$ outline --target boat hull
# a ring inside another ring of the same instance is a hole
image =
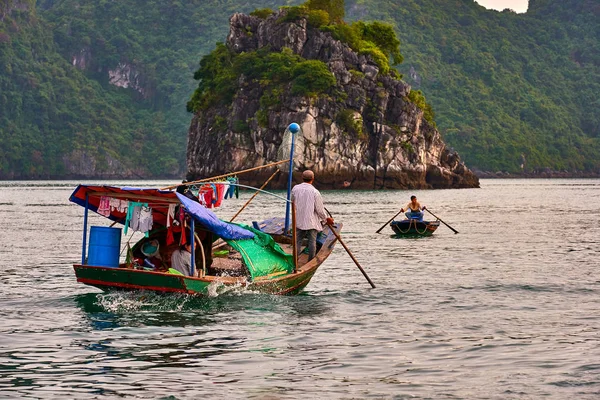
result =
[[[430,236],[434,233],[441,223],[438,221],[420,221],[413,219],[406,219],[401,221],[393,221],[390,225],[392,229],[396,235],[401,237]]]
[[[93,286],[105,291],[114,290],[143,290],[161,293],[180,293],[205,296],[215,295],[230,288],[268,294],[287,295],[297,294],[306,287],[319,266],[325,261],[333,249],[336,239],[328,227],[324,229],[327,233],[320,250],[314,258],[300,267],[293,273],[272,278],[261,277],[249,282],[247,277],[216,276],[190,277],[165,273],[127,268],[123,265],[118,268],[76,264],[74,270],[78,282]],[[338,233],[341,229],[341,224],[336,224],[335,228]]]

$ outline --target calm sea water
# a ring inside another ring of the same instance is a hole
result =
[[[345,191],[323,192],[327,208],[344,226],[342,238],[377,286],[372,290],[343,248],[338,245],[301,296],[281,297],[237,292],[206,299],[146,294],[107,294],[75,282],[71,265],[80,260],[83,209],[67,201],[77,182],[0,182],[0,398],[40,398],[299,399],[596,399],[600,397],[600,180],[482,180],[480,189],[425,191]],[[413,194],[460,234],[441,225],[432,238],[394,239],[390,228],[376,232]],[[239,219],[246,222],[284,212],[284,204],[261,194]],[[251,196],[247,191],[218,211],[219,217],[228,218]],[[172,182],[110,182],[114,184],[165,186]],[[94,217],[90,224],[108,225],[104,219]]]

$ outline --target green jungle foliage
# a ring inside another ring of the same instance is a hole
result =
[[[343,22],[345,15],[345,4],[344,0],[309,0],[304,4],[311,10],[321,10],[327,13],[331,22],[337,24]]]
[[[298,96],[314,97],[326,93],[335,86],[336,81],[326,64],[318,60],[306,60],[286,48],[280,53],[271,52],[267,47],[257,51],[238,54],[230,50],[223,43],[218,43],[215,50],[202,58],[199,69],[193,77],[200,82],[187,107],[188,111],[195,113],[215,105],[228,105],[239,88],[239,77],[244,76],[244,86],[250,81],[259,84],[263,89],[257,116],[260,125],[265,126],[267,122],[267,111],[280,102],[280,96],[285,93]],[[400,43],[390,25],[377,22],[367,24],[359,21],[348,26],[342,19],[344,14],[343,1],[310,0],[300,6],[286,7],[287,12],[279,23],[294,21],[300,18],[306,18],[309,25],[332,33],[340,39],[346,41],[350,40],[360,53],[367,53],[379,64],[381,73],[387,73],[390,67],[387,54],[391,55],[394,61],[402,59],[399,50]],[[272,14],[271,9],[258,9],[250,13],[261,18],[265,18]],[[428,117],[432,119],[431,107],[425,103],[425,97],[419,92],[419,106],[430,111]],[[348,37],[337,35],[338,32],[349,32]],[[355,132],[353,120],[348,126]],[[236,121],[234,125],[239,126]]]
[[[335,85],[336,81],[334,77],[323,62],[316,60],[307,60],[295,54],[289,49],[285,48],[280,52],[271,52],[265,48],[252,52],[238,54],[229,50],[223,43],[218,43],[216,49],[201,59],[200,68],[193,77],[199,81],[199,86],[187,106],[189,112],[196,112],[215,105],[228,105],[232,101],[237,88],[238,77],[243,74],[247,81],[258,83],[264,90],[264,94],[261,99],[261,112],[266,112],[268,108],[278,103],[279,95],[284,93],[284,87],[290,89],[293,95],[313,97],[321,93],[325,93]]]
[[[398,68],[413,89],[424,92],[436,113],[435,120],[447,143],[455,148],[470,167],[491,171],[526,172],[548,168],[554,170],[600,170],[600,8],[595,0],[529,0],[530,8],[526,14],[518,14],[510,10],[500,12],[483,8],[471,0],[406,0],[399,2],[384,0],[359,1],[348,8],[347,18],[361,20],[378,19],[392,24],[400,39],[405,60]]]
[[[339,112],[336,118],[336,122],[340,127],[342,131],[351,135],[359,139],[364,140],[368,138],[366,134],[363,129],[364,125],[360,114],[356,117],[356,111],[349,109],[344,109]]]
[[[28,178],[66,176],[63,159],[75,150],[98,158],[97,170],[114,158],[158,178],[185,172],[185,145],[191,117],[185,107],[199,84],[193,78],[202,57],[215,49],[215,43],[225,41],[232,13],[299,5],[301,1],[193,0],[162,1],[122,0],[0,0],[0,175]],[[337,35],[352,46],[361,46],[360,39],[376,44],[372,47],[352,47],[378,58],[382,66],[387,58],[398,68],[415,92],[425,93],[435,112],[435,120],[445,139],[472,168],[514,172],[547,168],[555,170],[598,170],[600,166],[600,32],[600,11],[596,0],[530,0],[530,11],[524,14],[487,10],[471,0],[347,0],[340,11],[339,2],[312,1],[310,24],[321,28],[343,19],[365,23],[338,24]],[[354,26],[374,26],[376,19],[391,27],[402,44],[402,56],[385,47],[388,41]],[[138,90],[111,85],[108,72],[120,65],[129,67],[138,74]],[[271,81],[270,94],[260,101],[268,108],[280,95]],[[296,90],[315,93],[315,89],[302,84]],[[248,129],[243,123],[236,123],[236,129]],[[271,13],[262,11],[261,18]]]
[[[29,2],[28,8],[9,9],[12,3],[20,5],[25,3],[2,1],[0,7],[0,52],[0,177],[33,178],[64,177],[67,173],[64,162],[73,154],[78,154],[77,160],[95,159],[96,168],[103,171],[111,160],[121,160],[125,166],[143,165],[150,175],[165,176],[180,171],[181,147],[185,145],[185,138],[176,143],[169,136],[164,113],[156,112],[133,100],[129,91],[87,78],[83,72],[71,65],[67,59],[59,54],[51,26],[36,14],[33,2]]]
[[[309,26],[331,33],[334,38],[348,44],[356,53],[369,55],[379,67],[381,73],[386,74],[390,72],[390,55],[394,65],[400,64],[403,59],[399,49],[400,43],[391,25],[377,21],[370,23],[358,21],[348,25],[343,19],[345,13],[343,8],[344,0],[308,0],[306,3],[292,7],[287,7],[287,13],[282,22],[287,21],[294,21],[302,18],[306,18]],[[263,10],[256,10],[255,13],[264,14]]]
[[[95,171],[100,172],[115,160],[137,171],[144,177],[178,177],[184,175],[187,134],[191,117],[185,107],[196,85],[193,74],[201,57],[212,49],[217,40],[223,40],[227,34],[229,17],[236,12],[250,12],[258,5],[278,9],[282,1],[265,1],[240,6],[238,1],[213,1],[185,0],[172,2],[132,0],[115,1],[99,0],[0,0],[0,178],[57,178],[78,175],[93,175],[97,172],[68,173],[64,162],[74,153],[86,165],[95,163]],[[140,90],[117,87],[109,82],[109,71],[121,64],[129,66],[138,74]],[[74,67],[73,59],[83,60],[85,66]]]
[[[411,90],[408,96],[409,100],[422,110],[424,111],[424,118],[435,126],[436,124],[434,120],[435,114],[430,104],[427,103],[423,94],[420,90]]]

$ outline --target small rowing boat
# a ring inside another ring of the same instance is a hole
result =
[[[430,221],[425,221],[422,219],[423,215],[420,211],[419,213],[406,213],[411,216],[403,220],[390,222],[390,225],[395,234],[400,237],[407,237],[430,236],[436,231],[440,224],[440,220]]]

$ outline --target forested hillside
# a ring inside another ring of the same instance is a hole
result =
[[[470,167],[486,170],[517,172],[522,168],[531,171],[547,168],[554,170],[599,170],[600,164],[600,2],[592,0],[531,0],[527,14],[517,14],[509,10],[499,12],[485,9],[471,0],[408,0],[397,2],[386,0],[372,0],[368,2],[357,2],[348,10],[352,19],[373,18],[393,23],[402,42],[401,49],[405,61],[399,68],[407,82],[424,92],[436,113],[436,121],[447,142],[457,150]]]
[[[180,133],[178,142],[173,141],[174,135],[165,123],[164,113],[156,112],[126,91],[94,79],[72,65],[53,39],[53,28],[36,12],[32,1],[11,1],[1,0],[0,8],[0,178],[59,178],[69,176],[110,177],[168,176],[179,173],[185,140],[185,131]]]
[[[141,0],[38,0],[0,0],[0,178],[66,177],[71,176],[102,177],[120,176],[161,177],[182,176],[185,172],[186,135],[191,117],[185,106],[198,83],[192,79],[200,59],[226,38],[232,13],[297,4],[303,1],[259,1]],[[470,0],[347,0],[346,20],[382,20],[393,25],[401,42],[400,49],[405,61],[398,66],[406,81],[424,93],[435,113],[435,120],[446,141],[457,150],[470,167],[482,170],[515,172],[545,169],[598,171],[600,167],[600,119],[599,108],[600,78],[600,5],[594,0],[532,0],[528,14],[489,11]]]

